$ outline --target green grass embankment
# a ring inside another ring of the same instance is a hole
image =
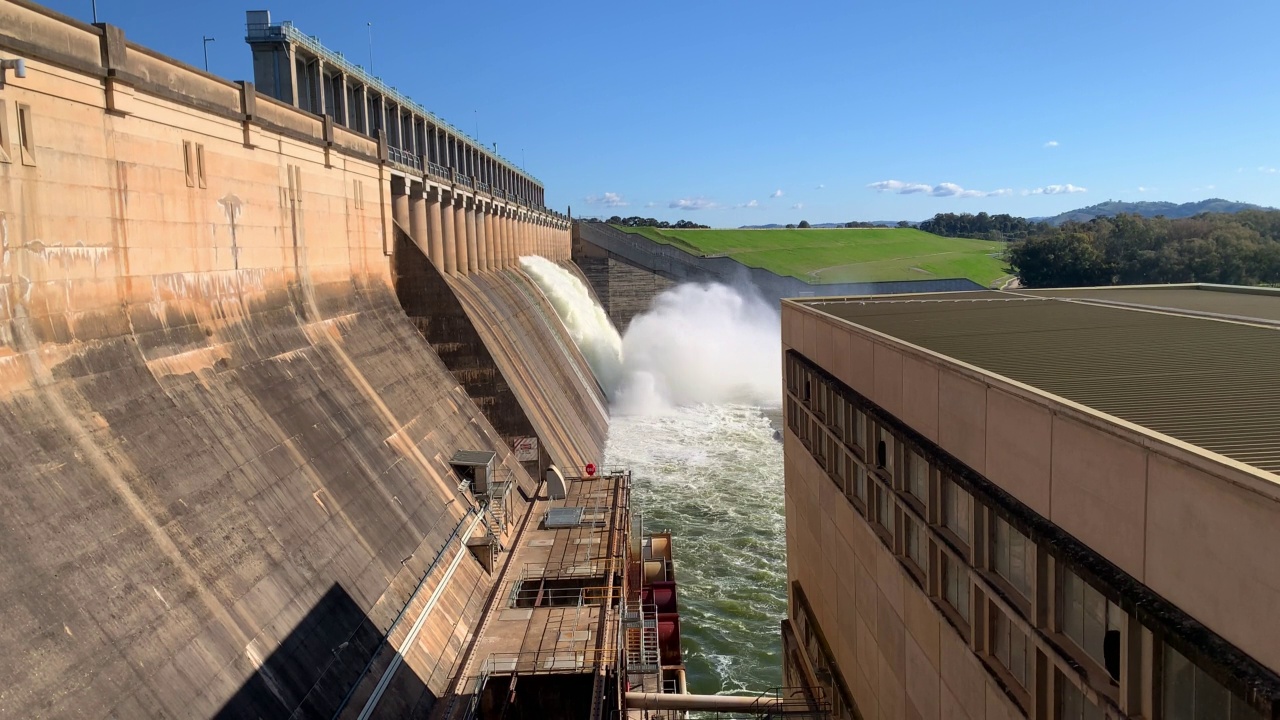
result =
[[[668,229],[619,227],[626,231],[706,257],[721,256],[730,257],[747,266],[761,268],[814,283],[865,282],[967,277],[986,287],[1006,276],[1003,261],[997,256],[1004,251],[1004,243],[980,240],[947,238],[909,228],[821,229]]]

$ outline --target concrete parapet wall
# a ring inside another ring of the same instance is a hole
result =
[[[326,147],[320,120],[259,97],[249,123],[244,90],[130,45],[122,49],[126,72],[108,79],[100,50],[111,35],[21,3],[0,2],[0,55],[27,58],[27,78],[9,80],[0,91],[0,125],[7,130],[0,160],[0,496],[0,671],[0,717],[331,717],[351,690],[346,716],[358,708],[458,552],[472,502],[447,464],[456,449],[494,450],[506,476],[530,492],[534,487],[503,439],[405,316],[394,292],[389,262],[388,170],[365,153],[374,143],[352,136]],[[381,709],[384,716],[423,716],[445,689],[492,582],[477,561],[465,556],[416,644]],[[15,133],[21,110],[31,148],[22,148]],[[513,517],[525,511],[521,493],[511,493]]]

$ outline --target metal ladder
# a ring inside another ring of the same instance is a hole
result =
[[[658,631],[655,605],[644,605],[629,608],[625,618],[626,624],[625,638],[627,663],[629,672],[657,672],[659,668],[659,650]]]

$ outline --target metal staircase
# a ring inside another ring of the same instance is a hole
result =
[[[624,638],[628,672],[636,673],[655,673],[659,671],[659,644],[656,605],[629,606],[624,619]]]

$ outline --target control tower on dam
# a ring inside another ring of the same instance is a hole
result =
[[[608,421],[602,392],[547,301],[516,262],[524,254],[569,264],[569,218],[544,206],[542,184],[295,28],[252,12],[247,30],[257,82],[230,82],[138,45],[116,26],[86,24],[23,0],[0,0],[0,538],[0,718],[257,718],[482,717],[497,688],[534,687],[544,660],[588,693],[572,697],[598,715],[620,706],[625,654],[618,648],[631,546],[626,473],[576,479],[601,454]],[[558,651],[551,607],[496,620],[523,587],[544,586],[554,552],[558,583],[584,566],[601,572],[572,581],[590,589],[598,609],[584,614]],[[561,529],[528,550],[552,507],[600,520]],[[551,465],[564,470],[559,493],[547,491]],[[550,700],[525,716],[563,711]],[[497,647],[510,661],[489,662]]]

